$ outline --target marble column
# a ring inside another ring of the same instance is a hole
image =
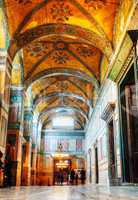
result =
[[[0,136],[0,150],[3,154],[2,160],[4,163],[5,151],[6,144],[7,130],[8,119],[9,101],[9,95],[10,93],[8,88],[10,83],[11,75],[9,72],[9,70],[6,66],[6,61],[7,53],[5,49],[0,48],[0,131],[1,129]],[[3,172],[1,169],[0,176],[0,186],[4,185],[3,184]]]
[[[23,168],[22,172],[23,170],[22,181],[22,185],[29,186],[31,183],[31,168],[32,162],[31,158],[32,154],[32,124],[33,114],[32,109],[26,109],[24,113],[24,137],[26,141],[25,145],[24,143],[23,161]]]
[[[31,175],[31,185],[36,185],[36,171],[37,157],[37,148],[36,144],[32,144],[32,162]]]
[[[10,155],[12,162],[12,174],[11,181],[13,186],[19,186],[21,183],[21,170],[22,152],[22,147],[23,129],[23,91],[21,87],[16,87],[12,86],[10,90],[10,98],[9,117],[8,125],[7,138],[7,154],[11,154]]]

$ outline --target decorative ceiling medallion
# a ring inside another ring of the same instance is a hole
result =
[[[18,4],[22,4],[25,5],[33,3],[32,2],[32,0],[15,0]]]
[[[65,52],[61,51],[59,51],[55,52],[55,55],[53,56],[53,60],[58,64],[65,64],[70,60],[68,56]]]
[[[46,42],[44,41],[40,41],[38,42],[32,44],[34,45],[28,45],[27,47],[27,51],[30,55],[31,56],[37,57],[41,56],[46,53],[47,53],[48,47]]]
[[[84,47],[79,47],[77,48],[77,52],[78,52],[80,56],[84,57],[88,57],[96,55],[95,54],[95,52],[91,49],[87,47],[86,47],[82,46]]]
[[[50,10],[50,13],[54,21],[55,20],[59,22],[63,22],[70,19],[68,18],[73,15],[69,5],[64,2],[66,1],[62,0],[56,0],[56,2],[52,4],[52,6]]]
[[[63,50],[67,49],[67,44],[65,42],[61,41],[57,41],[54,45],[54,48],[57,50]]]
[[[90,7],[91,7],[96,10],[99,9],[101,9],[106,5],[107,1],[108,0],[84,0],[85,5],[86,4]]]

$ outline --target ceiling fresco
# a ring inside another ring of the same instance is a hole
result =
[[[22,53],[24,85],[27,90],[31,88],[33,107],[34,112],[39,113],[39,118],[43,123],[43,127],[47,128],[51,128],[52,124],[52,118],[57,115],[65,115],[72,116],[75,121],[75,125],[74,129],[85,129],[89,119],[93,106],[93,95],[99,91],[101,82],[101,65],[103,57],[107,60],[106,65],[107,65],[114,51],[113,41],[115,20],[117,10],[120,0],[39,0],[4,0],[3,3],[4,8],[11,40],[10,45],[8,50],[9,56],[8,62],[12,62],[17,53],[21,51]],[[15,83],[14,79],[18,79],[16,74],[13,78],[13,83]]]
[[[10,33],[13,35],[17,34],[28,29],[33,28],[39,25],[51,23],[66,23],[80,26],[86,28],[111,39],[112,35],[115,14],[116,12],[116,8],[118,4],[117,0],[79,0],[59,0],[61,1],[55,0],[5,0],[5,4],[7,8],[7,16],[9,21],[10,27],[9,25]]]

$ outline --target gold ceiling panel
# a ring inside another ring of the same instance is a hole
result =
[[[33,98],[35,98],[35,96],[41,94],[39,93],[43,94],[43,91],[45,91],[47,87],[51,86],[49,85],[56,83],[54,82],[58,80],[57,79],[53,77],[52,78],[48,78],[44,79],[45,78],[38,80],[32,84]]]
[[[43,7],[32,16],[32,17],[28,22],[22,31],[23,32],[27,30],[35,27],[39,25],[55,23],[60,23],[69,24],[77,26],[81,26],[82,28],[86,28],[95,32],[96,34],[101,35],[99,30],[98,29],[95,25],[93,21],[91,16],[88,17],[87,14],[82,11],[83,10],[83,6],[81,10],[80,7],[79,3],[74,3],[78,1],[62,0],[53,0],[51,1],[50,1]]]
[[[44,71],[49,69],[60,68],[64,69],[65,67],[72,69],[79,70],[86,73],[87,74],[91,77],[95,76],[96,73],[97,79],[99,79],[99,75],[100,71],[99,69],[100,65],[100,54],[97,54],[97,59],[96,57],[92,59],[93,58],[89,59],[89,65],[86,59],[80,59],[74,52],[60,51],[54,51],[49,55],[44,57],[44,58],[40,64],[39,61],[39,60],[33,64],[27,59],[24,60],[24,65],[26,66],[24,70],[25,78],[27,80],[30,78],[32,78]],[[90,61],[93,61],[92,64]],[[26,55],[25,53],[24,56]],[[41,57],[40,60],[41,62]],[[98,67],[97,65],[98,63]]]
[[[18,27],[26,16],[28,12],[29,14],[33,8],[38,5],[38,3],[42,2],[42,0],[21,0],[23,1],[17,0],[5,0],[5,4],[6,10],[8,21],[10,34],[13,35],[14,35],[14,34],[18,28]]]
[[[12,36],[15,32],[17,33],[22,31],[26,29],[30,29],[37,26],[42,24],[55,23],[66,23],[80,26],[87,29],[92,30],[98,34],[108,35],[106,36],[111,39],[112,37],[114,21],[116,10],[118,4],[117,0],[88,0],[50,0],[42,1],[44,0],[5,0],[5,2],[10,32]]]
[[[48,102],[44,101],[40,101],[42,102],[40,103],[36,106],[36,112],[37,110],[40,114],[42,111],[43,110],[47,108],[51,109],[49,108],[54,107],[55,107],[60,105],[60,101],[62,100],[55,98],[52,99],[52,100]]]
[[[35,108],[35,112],[36,111],[40,113],[45,109],[47,108],[50,109],[50,108],[63,106],[66,107],[64,106],[74,107],[74,106],[82,110],[86,113],[89,113],[89,109],[88,105],[84,102],[82,102],[82,101],[72,97],[73,98],[68,97],[64,97],[60,96],[62,97],[54,97],[50,99],[52,100],[46,101],[48,100],[43,100],[38,103]]]
[[[86,98],[86,97],[83,92],[84,91],[79,90],[77,86],[72,83],[70,83],[67,81],[60,81],[55,84],[50,86],[47,90],[47,94],[49,94],[53,92],[57,92],[62,93],[64,92],[69,93],[71,92],[78,95],[83,97]]]
[[[52,93],[57,93],[58,90],[60,93],[67,92],[76,94],[80,94],[85,99],[89,98],[91,99],[93,87],[92,88],[92,84],[85,82],[75,78],[75,77],[58,76],[56,77],[48,78],[44,78],[33,83],[32,86],[32,93],[34,100],[37,96],[37,98],[44,96],[48,96],[46,95],[51,94],[50,91],[52,91]]]

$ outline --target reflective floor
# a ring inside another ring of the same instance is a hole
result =
[[[94,186],[89,185],[85,185],[83,186],[65,186],[45,187],[26,187],[16,188],[0,189],[0,199],[5,200],[138,200],[138,187],[113,187],[109,188],[101,186],[97,186],[93,185]]]

